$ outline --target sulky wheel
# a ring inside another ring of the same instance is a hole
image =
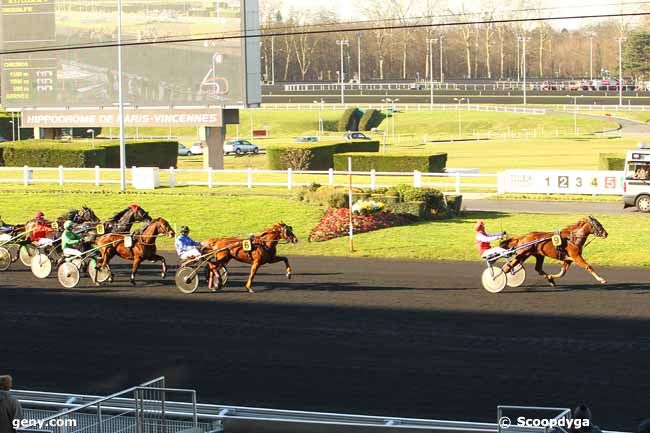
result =
[[[25,244],[20,247],[19,252],[19,258],[22,264],[27,267],[31,266],[32,257],[39,253],[34,246],[30,244]]]
[[[198,275],[194,268],[188,267],[183,266],[176,271],[175,280],[177,288],[183,293],[188,294],[194,293],[198,288],[199,284],[199,280]]]
[[[72,288],[76,287],[80,280],[80,272],[78,267],[74,263],[70,262],[64,262],[59,266],[57,274],[58,275],[58,279],[61,285],[66,288]]]
[[[19,254],[20,246],[17,244],[14,243],[6,245],[6,247],[9,251],[11,255],[12,261],[12,263],[17,261],[19,258]]]
[[[508,287],[517,287],[521,286],[524,282],[526,277],[526,272],[522,264],[518,264],[507,273],[506,274],[506,283]]]
[[[31,268],[32,273],[39,279],[44,279],[48,277],[52,270],[52,263],[49,257],[45,254],[38,253],[32,257],[30,269]]]
[[[104,267],[97,269],[97,263],[95,259],[91,259],[88,264],[87,271],[90,278],[97,283],[103,283],[110,279],[111,275],[110,270]]]
[[[10,252],[8,248],[2,247],[0,247],[0,271],[4,271],[8,269],[11,265],[12,261],[12,257]]]
[[[490,293],[497,293],[501,291],[505,288],[506,284],[507,278],[505,274],[500,268],[496,267],[489,268],[489,267],[483,271],[481,279],[483,287]]]
[[[227,268],[223,266],[218,269],[218,270],[220,281],[220,288],[221,288],[225,287],[228,280],[228,276],[229,276]]]

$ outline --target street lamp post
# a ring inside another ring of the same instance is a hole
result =
[[[275,78],[275,71],[274,52],[274,36],[271,36],[271,84],[274,84]]]
[[[117,4],[118,10],[118,81],[119,119],[119,137],[120,159],[120,184],[122,192],[126,190],[126,160],[124,136],[125,131],[124,108],[123,81],[122,58],[122,0],[118,0]]]
[[[467,98],[452,98],[455,99],[453,100],[458,102],[457,113],[458,122],[459,130],[459,139],[462,135],[462,126],[461,113],[460,106],[461,102],[465,100]]]
[[[320,102],[315,100],[313,102],[314,104],[318,104],[318,136],[320,137],[323,133],[324,128],[323,127],[322,110],[324,102],[325,101],[321,98]]]
[[[520,55],[520,37],[517,37],[517,84],[519,83],[520,79],[521,64]]]
[[[523,86],[523,104],[525,105],[527,104],[526,71],[526,43],[527,37],[523,36],[517,38],[522,41],[522,56],[523,56],[522,60],[523,66],[522,70]]]
[[[382,102],[385,102],[392,105],[392,135],[392,144],[395,144],[395,119],[396,115],[395,106],[395,102],[399,101],[399,98],[392,99],[390,98],[389,98],[382,99]]]
[[[340,72],[339,76],[341,89],[341,104],[344,104],[344,82],[345,78],[343,69],[344,67],[343,46],[349,46],[349,40],[336,40],[336,44],[340,46]]]
[[[430,88],[430,110],[433,110],[433,44],[438,40],[434,38],[432,39],[427,39],[429,50],[429,68]]]
[[[627,38],[621,37],[619,37],[618,40],[619,56],[618,60],[619,64],[619,80],[618,84],[619,96],[619,106],[623,106],[622,93],[623,84],[622,67],[622,45],[623,41]]]
[[[594,36],[593,32],[589,32],[590,46],[590,58],[589,62],[590,74],[590,80],[593,80],[593,38]]]
[[[94,150],[95,146],[95,133],[94,129],[90,128],[86,130],[86,132],[91,134],[92,143],[92,147]]]
[[[15,141],[15,127],[14,120],[10,120],[9,123],[11,123],[12,127],[12,141]],[[14,114],[12,111],[12,119],[14,118]]]
[[[358,64],[358,72],[357,81],[359,85],[359,90],[361,90],[361,32],[357,32],[358,56],[357,60]]]
[[[440,80],[441,84],[444,80],[443,69],[443,41],[444,37],[442,34],[439,39],[440,44],[439,49],[439,58],[440,76]]]

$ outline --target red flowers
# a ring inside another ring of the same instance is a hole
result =
[[[324,215],[309,236],[309,240],[318,242],[349,235],[349,209],[345,208],[328,208]],[[377,212],[366,215],[357,215],[353,213],[352,221],[353,223],[353,229],[355,233],[362,233],[381,229],[409,224],[418,220],[413,215],[407,214],[398,214],[387,212]]]

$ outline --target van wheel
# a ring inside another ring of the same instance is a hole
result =
[[[650,195],[640,195],[636,200],[636,207],[640,212],[649,213],[650,211]]]

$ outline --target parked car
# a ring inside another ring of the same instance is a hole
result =
[[[344,139],[347,140],[370,140],[371,138],[360,132],[349,132],[344,135]]]
[[[294,140],[297,143],[319,142],[319,138],[315,136],[302,136],[304,137],[299,137]]]
[[[190,149],[191,155],[201,155],[204,153],[203,148],[204,146],[202,142],[196,142],[194,143],[193,143]]]
[[[191,150],[182,144],[179,143],[178,148],[178,155],[181,156],[191,156],[192,154]]]
[[[239,155],[248,153],[252,153],[256,154],[259,153],[259,147],[245,140],[229,140],[224,145],[224,154],[233,154]]]

